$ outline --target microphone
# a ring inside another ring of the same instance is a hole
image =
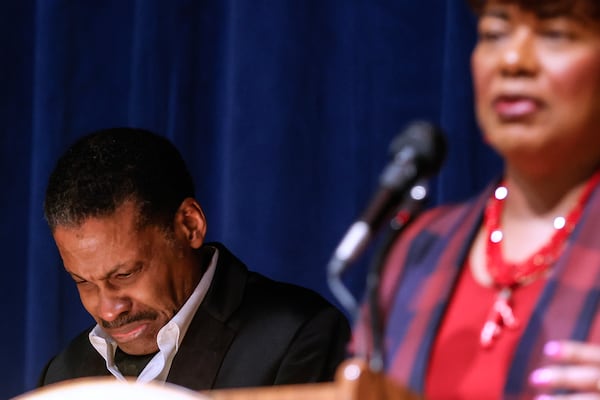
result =
[[[328,267],[328,273],[330,277],[339,277],[346,267],[360,255],[375,233],[382,225],[390,220],[404,196],[416,183],[425,179],[438,172],[445,158],[446,152],[446,143],[441,129],[431,123],[423,121],[417,121],[408,125],[391,143],[389,149],[392,159],[382,172],[379,182],[379,188],[358,220],[353,223],[336,249]],[[352,303],[345,306],[352,307]]]

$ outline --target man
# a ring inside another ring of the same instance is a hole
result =
[[[276,282],[250,271],[220,243],[204,243],[207,225],[202,209],[195,199],[192,179],[179,153],[167,139],[140,129],[116,128],[93,133],[79,140],[60,158],[49,180],[44,207],[46,216],[66,270],[76,283],[83,305],[98,323],[80,335],[61,353],[50,361],[42,374],[40,386],[76,377],[113,375],[118,379],[133,375],[139,381],[166,381],[196,390],[323,381],[332,379],[336,368],[344,356],[350,327],[343,315],[316,293],[293,285]]]

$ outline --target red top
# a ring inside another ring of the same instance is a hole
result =
[[[516,289],[513,293],[511,302],[514,314],[519,323],[518,327],[512,330],[504,328],[491,347],[485,350],[480,343],[480,333],[497,295],[497,291],[492,288],[482,286],[474,280],[469,265],[465,265],[441,325],[433,347],[427,375],[425,388],[426,398],[431,400],[444,399],[498,399],[502,397],[503,387],[513,355],[519,340],[533,311],[537,299],[541,293],[545,279],[540,279],[529,285]]]

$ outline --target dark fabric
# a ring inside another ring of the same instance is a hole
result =
[[[166,381],[196,390],[317,382],[332,380],[337,366],[346,356],[345,348],[350,334],[349,325],[343,314],[315,292],[295,285],[273,281],[257,273],[251,272],[221,244],[212,243],[219,251],[219,258],[213,281],[205,298],[194,317],[174,359]],[[40,380],[40,384],[44,385],[78,377],[108,375],[104,360],[88,342],[89,328],[73,341],[68,348],[50,362]]]
[[[116,366],[123,375],[124,376],[128,376],[137,377],[154,356],[157,353],[153,353],[145,355],[131,355],[124,352],[118,347],[117,347],[114,358]]]
[[[0,75],[2,79],[0,147],[0,236],[4,265],[0,289],[0,302],[9,312],[7,327],[0,332],[2,360],[10,360],[0,364],[0,398],[7,398],[32,388],[45,361],[92,321],[81,306],[75,289],[64,272],[54,244],[42,216],[42,202],[47,178],[59,154],[75,139],[94,129],[126,125],[150,129],[168,137],[182,150],[198,186],[198,198],[208,217],[208,239],[224,242],[252,268],[272,278],[312,288],[333,301],[326,282],[325,266],[342,236],[375,191],[379,174],[388,161],[387,144],[410,121],[423,118],[442,125],[449,139],[449,153],[443,169],[433,184],[433,203],[461,200],[479,190],[499,168],[498,158],[483,145],[474,122],[468,60],[475,36],[474,19],[463,0],[106,0],[23,0],[0,2]],[[363,291],[368,252],[347,272],[347,283],[358,297]]]
[[[387,322],[385,336],[387,361],[386,372],[394,379],[420,393],[424,391],[429,355],[433,347],[436,331],[443,317],[448,300],[465,261],[471,243],[480,225],[484,206],[491,193],[491,187],[474,200],[456,206],[436,208],[421,217],[393,247],[386,262],[381,295],[381,304]],[[554,265],[515,352],[505,384],[503,399],[531,399],[534,394],[528,385],[528,375],[545,362],[542,347],[548,340],[568,339],[600,343],[600,238],[596,230],[600,224],[600,188],[596,187],[585,208],[579,223],[569,238],[565,249]],[[359,349],[369,331],[368,315],[364,314],[354,330],[353,347]]]

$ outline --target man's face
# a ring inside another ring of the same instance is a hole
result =
[[[86,219],[79,227],[57,227],[53,234],[66,270],[75,281],[84,307],[96,321],[117,343],[120,348],[127,353],[139,355],[152,353],[158,350],[156,339],[158,332],[178,311],[188,298],[200,278],[201,271],[194,249],[197,243],[190,243],[188,234],[180,221],[184,218],[176,218],[174,233],[170,238],[156,226],[139,227],[137,223],[137,206],[132,202],[126,202],[116,210],[114,214],[107,217]]]

